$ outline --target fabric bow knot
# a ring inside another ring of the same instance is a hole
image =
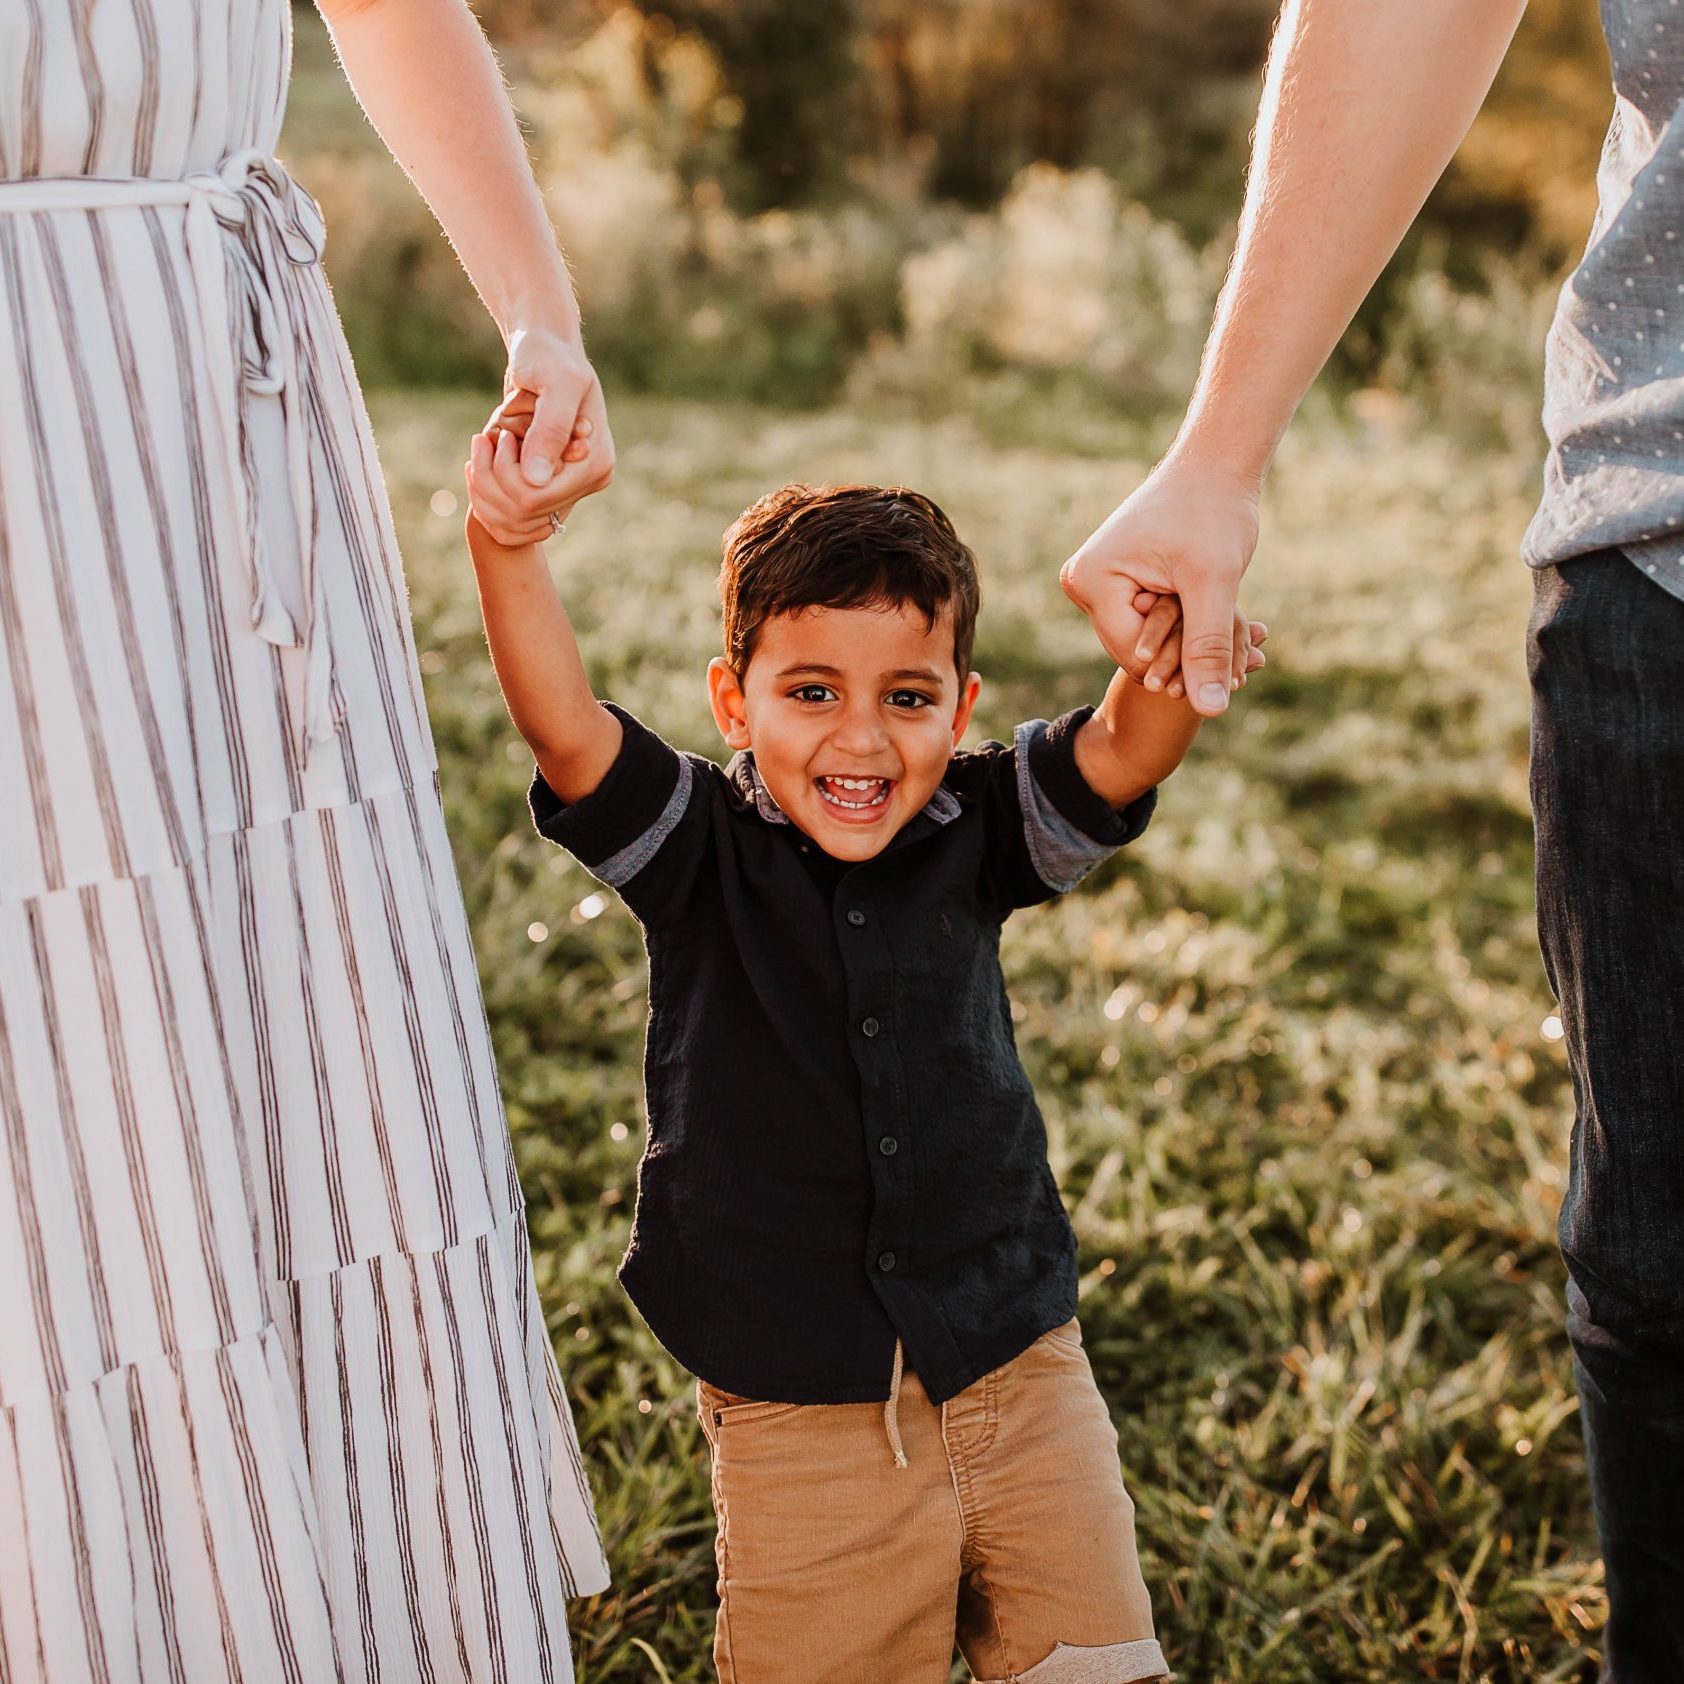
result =
[[[318,206],[273,157],[255,148],[231,154],[215,171],[198,171],[184,178],[188,189],[187,250],[206,325],[224,477],[244,535],[252,586],[251,625],[267,642],[306,650],[302,755],[334,735],[343,723],[343,704],[335,689],[324,580],[317,559],[318,511],[311,458],[307,400],[296,353],[299,312],[308,307],[288,271],[318,263],[325,245],[325,226]],[[244,406],[247,395],[277,396],[281,404],[297,569],[303,593],[304,627],[298,627],[275,582],[272,543],[260,516]]]

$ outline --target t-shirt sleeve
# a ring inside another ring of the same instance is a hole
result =
[[[613,704],[605,704],[621,723],[623,734],[619,753],[596,789],[575,803],[563,802],[536,768],[528,797],[537,832],[571,852],[599,881],[618,891],[630,910],[646,925],[661,922],[683,901],[695,879],[707,836],[704,783],[691,757],[677,751],[635,717]]]
[[[1151,789],[1120,810],[1112,807],[1084,778],[1075,760],[1075,735],[1095,710],[1085,706],[1050,722],[1038,719],[1018,725],[1011,748],[997,748],[988,767],[983,797],[989,822],[988,849],[989,875],[1004,909],[1033,905],[1074,888],[1094,868],[1143,833],[1154,811],[1158,791]]]

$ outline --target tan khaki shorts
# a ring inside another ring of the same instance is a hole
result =
[[[798,1405],[751,1401],[699,1384],[699,1417],[712,1449],[720,1604],[714,1656],[722,1684],[946,1684],[956,1640],[976,1679],[996,1684],[1129,1684],[1167,1676],[1136,1551],[1133,1506],[1119,1471],[1116,1435],[1072,1321],[940,1407],[932,1404],[914,1376],[906,1376],[894,1414],[907,1465],[897,1466],[882,1404]]]

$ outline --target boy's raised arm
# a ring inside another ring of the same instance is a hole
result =
[[[1196,734],[1202,719],[1185,698],[1149,691],[1119,668],[1099,706],[1077,732],[1074,747],[1077,766],[1088,785],[1113,808],[1122,809],[1159,784],[1181,763]]]
[[[595,791],[619,753],[622,725],[595,697],[571,626],[539,544],[504,545],[493,538],[472,511],[465,524],[493,666],[513,722],[530,747],[541,772],[559,799],[572,803]],[[518,456],[512,446],[493,447],[482,435],[475,440],[469,483],[477,501],[500,468],[518,471]]]
[[[1145,616],[1141,642],[1134,654],[1144,658],[1140,673],[1118,669],[1102,702],[1078,732],[1074,746],[1079,770],[1092,789],[1116,809],[1127,805],[1152,788],[1177,767],[1190,746],[1202,716],[1189,703],[1179,680],[1183,623],[1178,599],[1137,596],[1134,606]],[[1269,637],[1267,625],[1236,615],[1233,656],[1236,688],[1267,663],[1262,647]]]

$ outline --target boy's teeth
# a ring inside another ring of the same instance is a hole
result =
[[[862,808],[880,804],[887,788],[887,780],[879,778],[824,777],[818,781],[822,797],[835,805],[851,808]],[[860,799],[846,799],[851,795]]]

